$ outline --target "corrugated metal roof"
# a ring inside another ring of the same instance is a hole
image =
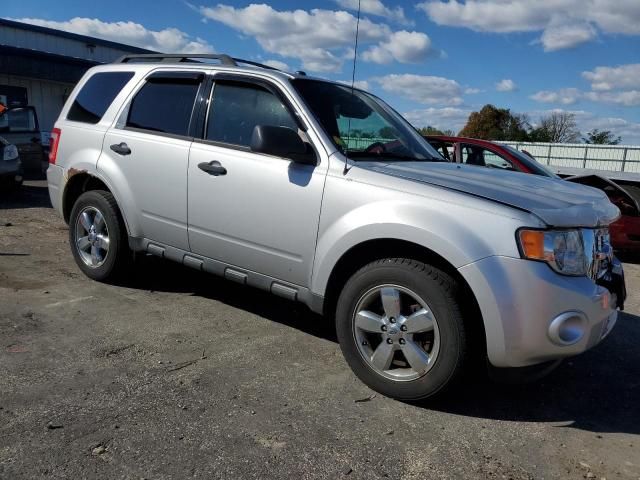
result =
[[[58,37],[73,40],[87,44],[92,44],[120,50],[133,53],[156,53],[156,52],[138,47],[102,39],[49,28],[6,19],[0,18],[0,27],[4,26]]]

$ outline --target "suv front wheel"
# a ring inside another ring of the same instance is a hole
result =
[[[73,255],[76,262],[85,275],[95,280],[104,281],[114,279],[130,258],[130,251],[127,244],[126,231],[115,200],[110,192],[99,190],[84,192],[77,200],[73,207],[69,221],[69,239]]]
[[[372,262],[358,271],[349,279],[338,300],[336,315],[337,335],[345,358],[357,376],[371,388],[385,395],[402,400],[415,401],[435,395],[451,384],[461,373],[467,350],[465,330],[458,296],[459,286],[450,275],[434,267],[411,259],[391,258]]]

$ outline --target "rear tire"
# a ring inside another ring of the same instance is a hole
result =
[[[467,339],[460,301],[460,287],[455,279],[442,270],[415,260],[399,258],[387,258],[370,263],[354,274],[347,282],[338,300],[336,314],[336,329],[341,348],[346,360],[358,378],[371,388],[387,396],[406,401],[417,401],[436,395],[455,384],[463,370],[467,354]]]
[[[69,242],[75,261],[84,274],[95,280],[102,281],[115,280],[132,258],[128,245],[125,227],[116,202],[111,192],[100,190],[94,190],[82,193],[73,206],[69,221]]]

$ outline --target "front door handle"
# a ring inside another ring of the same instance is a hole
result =
[[[120,142],[122,143],[110,145],[111,150],[120,155],[127,155],[131,154],[131,150],[125,142]]]
[[[226,168],[221,165],[219,161],[212,161],[210,162],[203,162],[198,164],[198,168],[211,175],[215,176],[226,175],[227,173]]]

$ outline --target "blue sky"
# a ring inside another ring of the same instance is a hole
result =
[[[575,112],[581,132],[594,128],[613,130],[626,143],[640,144],[640,0],[528,0],[422,1],[361,0],[362,10],[356,79],[405,114],[416,126],[430,125],[457,130],[463,125],[469,112],[489,103],[529,115],[534,123],[545,113],[555,109]],[[270,0],[262,3],[230,0],[217,2],[175,0],[86,2],[72,0],[3,3],[1,16],[165,51],[218,51],[253,60],[265,61],[337,80],[350,80],[357,0],[294,1]]]

